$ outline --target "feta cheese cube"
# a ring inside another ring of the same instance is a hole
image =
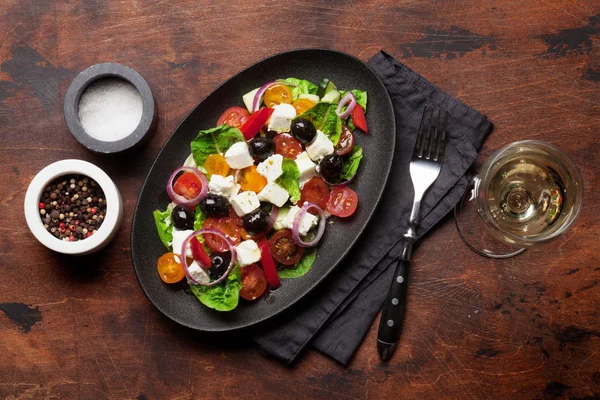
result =
[[[273,106],[274,110],[270,118],[270,121],[267,129],[279,132],[289,132],[290,130],[292,120],[296,117],[296,110],[292,105],[283,103]]]
[[[307,212],[306,212],[302,218],[300,222],[299,229],[299,234],[303,236],[307,234],[309,230],[313,227],[318,224],[319,218]],[[292,206],[289,210],[283,222],[284,226],[289,229],[293,229],[294,221],[299,212],[300,212],[301,208],[297,206]]]
[[[289,207],[279,208],[278,214],[274,223],[273,228],[276,230],[280,230],[288,228],[284,224],[284,222],[290,209]]]
[[[183,242],[187,236],[194,232],[193,230],[179,230],[174,227],[172,231],[173,239],[172,245],[174,253],[181,256],[181,251]],[[186,257],[192,257],[191,249],[189,245],[186,249]]]
[[[228,165],[234,169],[241,169],[253,165],[254,161],[252,157],[249,152],[248,144],[244,141],[235,143],[228,149],[224,156]]]
[[[317,130],[317,135],[314,139],[310,144],[306,145],[306,151],[311,159],[316,162],[321,159],[325,155],[333,153],[334,149],[333,143],[329,139],[321,130]]]
[[[264,187],[262,191],[258,193],[258,199],[261,201],[265,201],[273,204],[278,207],[282,207],[286,203],[289,198],[289,194],[288,191],[276,183],[274,182],[268,182],[268,184]]]
[[[188,272],[191,276],[193,278],[198,282],[206,284],[210,282],[210,278],[208,273],[194,260],[188,267]],[[197,284],[189,279],[188,280],[188,284]]]
[[[253,240],[245,240],[236,246],[236,251],[237,261],[241,267],[260,261],[261,257],[261,253],[258,247],[256,242]]]
[[[247,214],[256,209],[260,206],[260,202],[255,192],[249,191],[243,191],[232,198],[230,202],[235,211],[237,215],[241,217]]]
[[[283,156],[279,154],[275,154],[270,156],[262,162],[258,164],[257,168],[257,172],[264,176],[269,181],[275,181],[283,173],[282,166]]]
[[[309,180],[313,177],[318,175],[315,168],[317,164],[313,163],[306,151],[301,153],[296,157],[295,161],[298,167],[300,175],[299,176],[299,183],[301,187]]]
[[[223,196],[227,198],[231,198],[237,195],[239,191],[240,185],[235,183],[234,182],[234,176],[229,176],[225,177],[217,174],[213,174],[210,179],[208,188],[210,193],[219,195]]]

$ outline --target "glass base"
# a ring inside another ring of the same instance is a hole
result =
[[[491,258],[500,259],[510,258],[523,253],[526,249],[509,245],[495,238],[487,229],[485,223],[478,214],[474,197],[473,184],[467,191],[463,197],[455,207],[454,212],[455,223],[460,237],[465,244],[473,251],[483,256]]]

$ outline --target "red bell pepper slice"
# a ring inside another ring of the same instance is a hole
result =
[[[364,112],[361,106],[357,104],[354,108],[351,113],[352,123],[353,121],[354,126],[360,129],[367,134],[368,134],[368,128],[364,113]]]
[[[274,111],[274,109],[272,108],[263,107],[257,111],[252,114],[245,123],[241,126],[241,131],[244,137],[247,141],[253,138],[267,122]]]
[[[262,237],[257,244],[260,250],[261,254],[261,262],[268,284],[271,289],[277,289],[280,285],[280,280],[278,276],[274,260],[273,260],[269,246],[266,237]]]
[[[203,268],[207,269],[211,268],[211,260],[200,241],[194,236],[190,241],[190,245],[193,258],[201,263]]]

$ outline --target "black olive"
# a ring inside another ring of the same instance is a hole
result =
[[[275,152],[275,145],[273,139],[266,137],[257,137],[249,142],[249,150],[250,154],[255,160],[259,161],[263,161]]]
[[[294,137],[302,143],[306,144],[312,142],[316,135],[316,129],[314,125],[310,120],[302,118],[298,118],[292,121],[291,128],[291,132]]]
[[[340,176],[342,169],[343,162],[341,157],[335,154],[330,154],[323,157],[319,164],[319,168],[320,174],[328,180],[332,180]]]
[[[231,261],[231,255],[228,251],[223,253],[213,253],[210,258],[211,258],[211,267],[208,271],[211,278],[215,280],[221,277],[226,271]]]
[[[260,208],[256,210],[249,213],[244,216],[243,221],[243,228],[251,235],[256,235],[264,232],[267,228],[269,224],[270,215],[263,209]]]
[[[206,197],[201,200],[199,204],[201,209],[203,213],[210,217],[223,217],[228,215],[229,201],[223,196],[218,195],[210,193]]]
[[[174,207],[171,213],[171,218],[175,227],[180,230],[185,230],[192,229],[194,224],[194,213],[188,209],[179,205]]]

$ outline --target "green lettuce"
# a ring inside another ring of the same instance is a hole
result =
[[[229,274],[225,281],[213,286],[190,285],[190,290],[198,299],[201,302],[208,307],[220,311],[231,311],[237,307],[239,300],[239,293],[242,286],[240,269],[237,265]]]
[[[362,110],[366,112],[367,104],[367,92],[356,89],[352,90],[350,90],[355,96],[357,103],[364,109]],[[340,93],[341,97],[342,97],[349,91],[340,91]]]
[[[195,231],[203,228],[204,221],[206,220],[206,216],[205,215],[201,210],[199,204],[196,206],[195,213],[195,218],[193,227]]]
[[[277,178],[276,183],[283,187],[283,188],[287,190],[290,196],[290,201],[293,203],[297,202],[300,198],[299,175],[300,175],[299,170],[295,161],[291,159],[287,158],[283,158],[282,167],[283,172],[281,176]]]
[[[170,250],[172,245],[173,237],[172,233],[173,225],[171,219],[171,215],[172,207],[170,204],[165,211],[154,210],[153,214],[155,222],[159,237],[162,243]]]
[[[199,167],[203,167],[208,156],[212,154],[224,153],[235,143],[245,140],[240,130],[234,127],[224,124],[213,128],[200,131],[195,139],[191,143],[191,150],[194,160]]]
[[[306,274],[311,268],[315,260],[317,252],[316,248],[310,248],[305,251],[303,256],[300,260],[295,267],[278,270],[278,276],[283,279],[284,278],[297,278],[302,276]]]
[[[359,167],[361,160],[363,157],[362,151],[362,147],[356,144],[352,149],[350,153],[342,158],[343,163],[342,166],[342,170],[340,176],[342,181],[350,180],[356,173]]]
[[[318,90],[318,87],[309,81],[290,77],[286,79],[280,81],[291,84],[290,87],[292,89],[293,99],[294,101],[297,100],[300,94],[316,94]]]
[[[311,120],[317,129],[321,130],[335,146],[339,141],[342,130],[342,121],[336,113],[337,104],[323,103],[319,103],[314,106],[302,114],[300,116]]]

